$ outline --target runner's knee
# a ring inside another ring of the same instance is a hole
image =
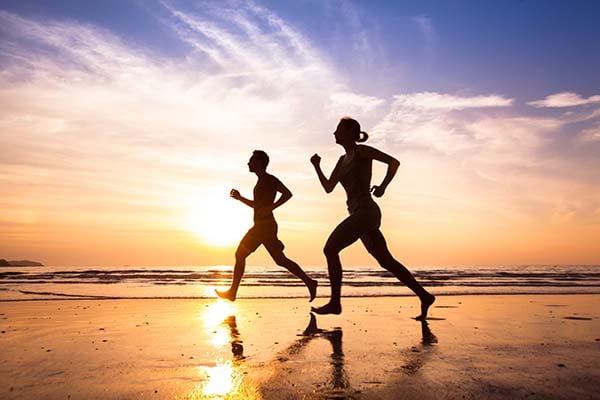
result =
[[[236,260],[244,260],[248,257],[249,253],[247,249],[241,246],[236,250],[235,255]]]
[[[367,250],[378,262],[381,266],[387,269],[387,267],[397,262],[389,251],[386,245],[376,244],[370,244],[365,246]]]
[[[361,236],[361,240],[366,249],[378,262],[382,263],[387,263],[391,260],[394,260],[387,246],[385,239],[380,231],[375,231]]]
[[[393,272],[397,270],[399,265],[398,261],[394,259],[394,258],[390,256],[385,256],[387,257],[377,257],[376,259],[381,267],[389,271]]]
[[[280,254],[274,255],[273,258],[274,262],[279,266],[286,266],[288,262],[288,260],[286,256],[282,253]]]
[[[396,273],[400,273],[404,268],[401,263],[392,256],[390,252],[386,250],[376,255],[372,253],[378,262],[381,267],[391,272]]]
[[[323,249],[323,252],[326,257],[338,256],[337,255],[341,249],[337,248],[339,247],[335,245],[336,244],[331,242],[327,242]]]
[[[367,250],[376,260],[381,261],[388,261],[393,258],[389,251],[386,247],[376,246],[368,246]]]

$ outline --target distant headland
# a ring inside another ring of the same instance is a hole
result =
[[[25,260],[18,260],[8,261],[4,259],[0,259],[0,266],[43,266],[43,264],[35,261]]]

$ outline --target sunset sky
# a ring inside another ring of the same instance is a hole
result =
[[[322,248],[330,231],[347,215],[342,187],[326,196],[308,160],[317,151],[328,174],[343,149],[335,144],[332,135],[340,116],[354,116],[372,136],[368,143],[398,158],[402,167],[379,203],[384,213],[382,228],[392,252],[407,266],[538,264],[600,264],[600,2],[594,1],[249,1],[53,1],[1,0],[0,11],[0,258],[37,260],[49,265],[231,265],[235,246],[251,224],[251,209],[228,197],[232,187],[249,197],[256,179],[245,164],[254,149],[264,149],[271,157],[270,171],[288,186],[295,196],[275,213],[288,256],[306,266],[324,266]],[[376,264],[359,243],[341,254],[346,265],[365,266]],[[263,248],[249,258],[249,265],[272,265]],[[373,184],[381,182],[384,169],[376,167]]]

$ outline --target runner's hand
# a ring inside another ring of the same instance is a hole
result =
[[[378,198],[383,196],[385,192],[385,188],[381,186],[374,185],[371,189],[371,191],[375,197],[379,197]]]
[[[234,189],[233,188],[230,192],[230,197],[235,198],[233,199],[239,200],[241,196],[238,190]]]
[[[314,166],[318,166],[320,164],[321,158],[318,154],[314,154],[310,159],[310,161]]]

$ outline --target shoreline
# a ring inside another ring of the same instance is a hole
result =
[[[58,301],[73,301],[136,300],[204,300],[218,299],[215,296],[183,296],[179,297],[169,296],[156,296],[152,297],[138,296],[134,297],[104,296],[93,296],[62,294],[56,294],[57,297],[22,299],[0,299],[0,303],[21,302]],[[563,296],[600,295],[600,290],[597,292],[527,292],[501,292],[479,293],[440,293],[432,292],[436,297],[481,296]],[[373,294],[342,296],[341,299],[380,298],[412,298],[417,296],[413,294],[402,293],[398,294]],[[299,300],[306,299],[308,296],[262,296],[260,297],[238,297],[236,301],[243,300]],[[317,296],[315,300],[320,299],[324,300],[329,298],[326,296]]]

